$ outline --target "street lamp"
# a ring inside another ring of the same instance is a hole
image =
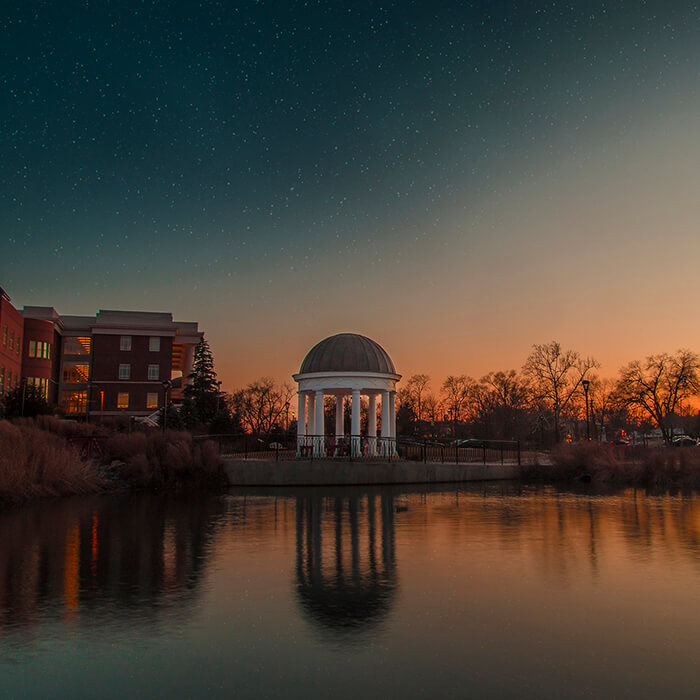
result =
[[[163,416],[162,431],[165,432],[167,427],[168,394],[173,383],[169,380],[164,380],[162,383],[164,389],[163,410]]]
[[[590,440],[589,410],[588,394],[589,390],[590,381],[585,379],[582,382],[585,394],[586,412],[586,430],[587,440],[591,441]]]
[[[221,381],[217,381],[216,383],[217,387],[217,397],[216,410],[217,414],[218,414],[220,407],[221,387],[222,383]]]

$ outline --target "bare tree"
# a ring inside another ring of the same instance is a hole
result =
[[[532,387],[534,402],[549,409],[553,416],[556,443],[560,441],[560,431],[561,415],[570,405],[580,387],[582,380],[594,369],[600,366],[592,357],[582,358],[577,351],[563,350],[557,341],[546,344],[535,344],[523,367],[523,372],[530,381]]]
[[[430,382],[430,377],[425,374],[417,374],[411,376],[407,381],[405,388],[407,394],[407,398],[411,403],[411,407],[417,420],[423,420],[424,404],[424,398],[428,390]]]
[[[490,373],[481,378],[473,393],[474,417],[488,432],[492,432],[500,437],[512,437],[517,432],[517,427],[528,405],[529,393],[529,387],[526,379],[515,370],[509,370]]]
[[[426,394],[423,400],[423,409],[427,420],[434,422],[439,421],[442,411],[442,405],[439,399],[431,392]]]
[[[444,396],[444,405],[450,416],[453,426],[456,435],[456,423],[464,419],[466,410],[472,389],[475,384],[474,380],[470,377],[463,375],[456,376],[450,375],[445,380],[442,386],[442,392]]]
[[[682,412],[683,404],[700,393],[700,356],[689,350],[680,350],[673,355],[664,353],[647,357],[644,362],[634,361],[622,368],[617,385],[618,394],[625,405],[633,411],[650,418],[660,429],[665,442],[670,442],[671,436],[669,420],[673,415]]]
[[[272,378],[264,377],[246,386],[246,388],[234,393],[232,397],[232,402],[235,408],[239,412],[243,426],[253,434],[269,436],[273,429],[281,427],[280,423],[286,415],[289,406],[296,392],[291,386],[284,384],[277,386]]]

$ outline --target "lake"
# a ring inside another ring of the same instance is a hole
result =
[[[0,512],[0,697],[170,697],[306,698],[619,697],[623,698],[700,697],[700,498],[696,495],[648,495],[640,491],[603,495],[501,485],[472,485],[467,488],[441,487],[238,490],[222,496],[112,495],[45,502]]]

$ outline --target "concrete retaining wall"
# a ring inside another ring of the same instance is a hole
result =
[[[486,464],[456,464],[400,462],[348,462],[333,460],[296,461],[246,460],[224,458],[224,467],[231,486],[294,486],[441,483],[517,479],[520,475],[520,468],[516,465]]]

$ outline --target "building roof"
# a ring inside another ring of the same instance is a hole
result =
[[[396,374],[394,365],[388,354],[378,343],[362,335],[349,333],[341,333],[327,338],[321,341],[312,348],[303,360],[299,373],[303,374],[319,372],[366,372],[390,374]]]

